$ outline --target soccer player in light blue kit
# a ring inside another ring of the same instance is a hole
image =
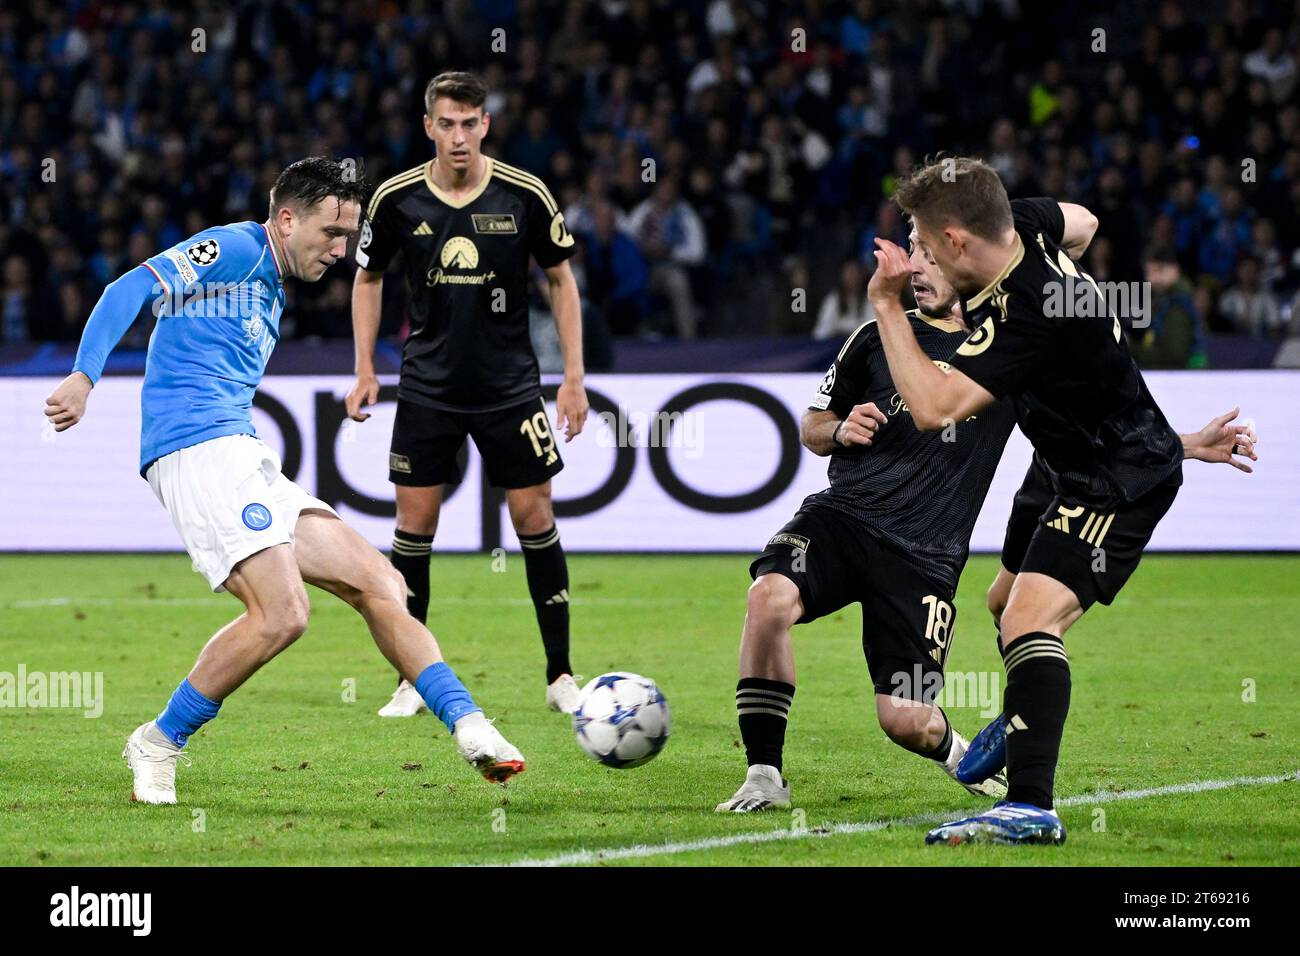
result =
[[[304,580],[342,598],[362,615],[379,649],[451,730],[462,756],[488,779],[500,783],[524,769],[523,756],[493,727],[446,663],[431,632],[408,613],[402,575],[327,505],[282,475],[279,456],[257,438],[251,420],[251,402],[278,337],[287,276],[314,283],[345,254],[348,238],[357,233],[366,187],[339,162],[311,157],[285,168],[271,190],[269,219],[264,223],[243,222],[207,229],[140,265],[109,285],[87,321],[73,371],[48,398],[45,413],[59,432],[79,422],[109,354],[146,303],[159,318],[149,344],[142,398],[141,473],[171,517],[195,565],[215,591],[229,591],[247,610],[213,636],[158,718],[142,724],[129,737],[123,754],[134,775],[133,800],[175,804],[175,768],[187,741],[256,670],[294,642],[307,628],[309,605]]]

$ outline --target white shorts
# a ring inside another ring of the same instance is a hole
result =
[[[214,591],[225,591],[224,582],[238,561],[278,544],[292,543],[299,514],[306,509],[319,509],[338,516],[334,509],[309,494],[281,473],[282,461],[272,449],[252,435],[235,435],[216,438],[171,453],[151,464],[145,476],[156,496],[167,510],[193,562],[193,568],[206,578]]]

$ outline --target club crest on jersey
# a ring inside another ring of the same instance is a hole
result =
[[[215,239],[207,239],[190,245],[186,250],[186,255],[195,265],[207,267],[219,260],[220,252],[219,242]]]
[[[254,531],[263,531],[272,524],[272,515],[269,509],[265,505],[258,503],[251,503],[244,508],[241,517],[245,526]]]

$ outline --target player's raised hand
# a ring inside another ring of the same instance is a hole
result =
[[[345,405],[347,416],[352,420],[360,422],[366,420],[370,417],[370,413],[360,411],[363,405],[375,405],[378,401],[380,384],[375,374],[364,374],[358,375],[355,385],[345,398]]]
[[[1214,418],[1198,432],[1184,437],[1185,457],[1212,463],[1226,463],[1246,473],[1253,473],[1253,468],[1243,460],[1258,461],[1255,449],[1257,436],[1253,423],[1231,424],[1239,415],[1239,406],[1230,411]]]
[[[56,432],[63,431],[78,423],[84,415],[87,397],[94,385],[84,373],[77,371],[66,377],[47,398],[44,413],[53,425]]]
[[[583,431],[589,410],[588,399],[584,385],[566,382],[558,388],[556,402],[557,410],[556,427],[564,429],[566,444]]]
[[[874,240],[877,248],[874,253],[877,263],[877,267],[868,284],[868,296],[871,301],[896,302],[910,280],[912,273],[912,266],[907,252],[893,242],[878,237]]]
[[[837,439],[841,444],[849,446],[859,445],[866,446],[871,444],[879,428],[889,420],[879,409],[875,403],[869,402],[854,407],[838,429]]]

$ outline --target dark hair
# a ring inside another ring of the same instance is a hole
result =
[[[1179,265],[1174,249],[1167,245],[1155,244],[1147,249],[1143,260],[1150,263],[1170,265]]]
[[[280,173],[270,191],[270,208],[272,217],[282,206],[291,205],[305,211],[328,197],[335,197],[341,202],[356,202],[364,208],[371,190],[356,162],[351,160],[337,161],[324,157],[310,157],[292,163]]]
[[[913,169],[898,183],[895,198],[899,206],[910,217],[923,219],[930,227],[941,228],[955,224],[984,239],[997,242],[1013,225],[1012,212],[1006,190],[997,173],[990,165],[976,158],[959,156],[934,159]]]
[[[435,100],[440,97],[448,98],[457,103],[473,108],[480,108],[484,106],[488,93],[487,85],[475,73],[452,71],[438,74],[428,83],[425,93],[426,113],[432,117]]]

